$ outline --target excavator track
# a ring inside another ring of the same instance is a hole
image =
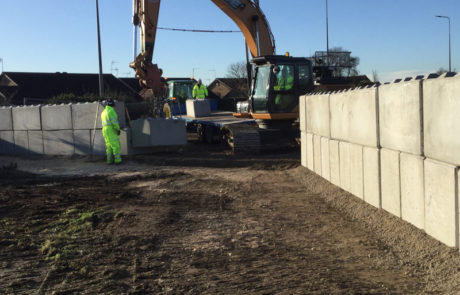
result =
[[[222,127],[222,131],[224,139],[232,149],[234,154],[256,154],[260,153],[261,145],[261,140],[259,131],[257,125],[237,124],[233,124]]]

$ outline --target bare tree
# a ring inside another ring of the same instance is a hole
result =
[[[449,71],[445,69],[441,67],[441,68],[438,69],[436,73],[436,74],[441,75],[448,72]]]
[[[229,65],[227,69],[227,75],[226,73],[227,78],[247,78],[247,73],[246,62],[242,61],[240,62],[236,62]]]
[[[377,70],[373,69],[375,70],[372,70],[372,79],[374,83],[380,82],[379,81],[379,79]]]

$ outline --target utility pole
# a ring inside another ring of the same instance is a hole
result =
[[[99,15],[99,9],[98,0],[96,0],[96,4],[97,24],[97,28],[98,42],[98,46],[99,66],[99,96],[103,98],[104,92],[103,76],[102,65],[101,46],[100,32]]]
[[[448,27],[449,39],[448,43],[449,49],[449,72],[451,72],[451,24],[450,17],[446,16],[436,15],[436,17],[440,18],[444,18],[448,19]]]
[[[2,69],[1,73],[3,73],[4,69],[3,71],[4,67],[3,62],[3,58],[0,58],[0,62],[2,63]]]

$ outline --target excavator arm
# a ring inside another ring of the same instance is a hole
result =
[[[152,63],[157,27],[160,4],[160,0],[133,0],[133,24],[140,27],[140,34],[141,52],[131,64],[130,62],[130,67],[134,69],[141,86],[145,89],[152,89],[154,97],[162,94],[165,87],[161,77],[162,71],[157,65]]]
[[[160,0],[133,0],[134,15],[133,18],[133,24],[140,27],[141,48],[141,52],[130,65],[135,71],[141,85],[146,89],[151,89],[154,96],[160,95],[164,90],[164,84],[161,77],[162,72],[157,65],[152,63],[159,12],[160,4]],[[244,36],[249,49],[253,57],[275,54],[275,44],[273,36],[265,16],[256,3],[250,0],[210,0],[237,24]]]

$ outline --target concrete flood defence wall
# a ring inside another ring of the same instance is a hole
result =
[[[459,200],[460,132],[460,75],[445,75],[439,77],[432,75],[424,77],[408,78],[377,86],[309,95],[300,97],[301,158],[302,165],[371,205],[384,210],[414,225],[436,239],[451,247],[459,248]]]
[[[104,109],[102,103],[88,103],[10,107],[0,107],[0,154],[15,155],[59,155],[63,156],[78,155],[105,155],[105,144],[102,134],[101,114]],[[181,145],[186,143],[185,123],[183,121],[158,119],[153,120],[159,127],[146,131],[136,127],[136,122],[147,119],[140,119],[133,121],[132,129],[127,127],[124,102],[117,102],[115,108],[121,130],[120,138],[121,150],[122,155],[128,155],[148,152],[148,147],[155,146],[168,146]],[[138,149],[131,143],[140,137],[156,139],[155,144],[150,145],[144,144],[142,149]],[[168,136],[158,141],[159,132],[165,133],[164,129],[168,131]],[[151,125],[152,119],[148,119]]]

